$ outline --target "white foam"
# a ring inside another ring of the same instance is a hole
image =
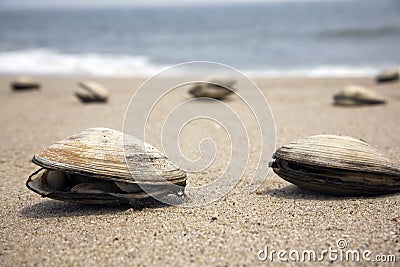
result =
[[[54,50],[44,49],[33,49],[31,50],[25,50],[0,52],[0,74],[8,74],[17,75],[21,74],[34,75],[83,75],[102,76],[125,77],[137,77],[150,76],[168,67],[168,65],[155,64],[151,62],[149,58],[145,56],[138,56],[114,54],[100,54],[92,53],[74,54],[60,53]],[[367,66],[321,66],[310,68],[272,69],[242,70],[248,75],[254,77],[304,76],[305,77],[362,77],[374,75],[381,69],[385,69],[385,66],[377,66],[373,67]],[[175,73],[174,75],[182,75],[182,73]]]
[[[146,56],[135,56],[112,54],[97,54],[93,53],[73,54],[59,53],[53,50],[43,49],[32,49],[34,50],[10,51],[0,53],[0,73],[5,74],[19,74],[42,75],[76,75],[117,76],[145,76],[150,75],[164,68],[164,66],[152,64]]]
[[[338,77],[336,78],[345,77],[368,77],[376,75],[379,71],[385,68],[385,67],[378,68],[374,67],[366,66],[361,67],[357,66],[317,66],[319,67],[307,68],[287,69],[283,69],[279,70],[273,69],[255,70],[243,71],[248,75],[254,77],[280,77],[284,76],[295,77],[316,77],[314,78],[323,77]]]

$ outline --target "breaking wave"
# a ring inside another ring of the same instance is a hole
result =
[[[17,75],[21,74],[34,75],[78,75],[124,77],[137,77],[150,76],[169,66],[168,64],[157,64],[152,62],[150,57],[118,54],[83,53],[79,54],[61,53],[54,50],[44,49],[32,49],[30,50],[10,51],[0,52],[0,74],[7,75]],[[278,76],[335,77],[358,77],[374,75],[384,66],[380,68],[368,66],[348,66],[328,65],[326,66],[305,67],[284,69],[263,68],[257,69],[240,69],[245,73],[251,76],[271,77]]]

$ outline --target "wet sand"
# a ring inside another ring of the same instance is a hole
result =
[[[42,87],[40,91],[12,92],[8,86],[13,77],[0,77],[0,84],[0,179],[1,227],[0,261],[2,266],[53,266],[70,265],[74,266],[195,265],[264,265],[270,261],[259,261],[257,253],[267,245],[269,250],[313,250],[318,253],[329,248],[338,249],[337,243],[338,239],[346,239],[348,249],[363,251],[372,250],[372,260],[377,255],[396,255],[400,261],[399,229],[400,224],[392,219],[399,216],[400,194],[375,197],[330,197],[299,189],[271,172],[255,193],[246,189],[252,175],[251,171],[246,172],[240,183],[225,197],[204,207],[183,208],[166,206],[156,202],[140,203],[134,206],[111,207],[70,204],[43,198],[24,187],[29,174],[39,168],[30,162],[33,155],[41,149],[67,136],[90,127],[108,127],[121,131],[126,108],[132,95],[144,79],[117,79],[101,78],[95,79],[110,88],[110,101],[106,104],[81,104],[73,95],[77,81],[83,77],[39,77]],[[396,164],[400,164],[400,86],[398,82],[378,85],[370,78],[260,78],[254,79],[269,102],[275,119],[277,146],[312,134],[346,134],[365,140],[381,151]],[[364,85],[374,89],[389,100],[386,105],[347,108],[332,106],[332,95],[346,85],[354,83]],[[197,157],[198,138],[211,131],[193,127],[187,130],[182,148],[189,157]],[[224,160],[216,160],[211,168],[188,176],[188,184],[201,183],[205,177],[212,178],[217,171],[223,169]],[[225,135],[216,133],[213,137],[222,142]],[[176,100],[188,99],[190,95],[178,95]],[[163,121],[154,117],[155,126]],[[222,149],[220,158],[224,159],[226,150]],[[251,128],[248,133],[255,134],[256,129]],[[156,141],[152,144],[159,148],[161,144]],[[234,106],[237,99],[229,99]],[[326,256],[323,264],[328,264],[329,260]],[[280,262],[275,258],[274,263]]]

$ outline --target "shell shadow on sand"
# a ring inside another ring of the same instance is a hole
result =
[[[196,101],[196,103],[200,103],[211,104],[220,101],[228,102],[234,102],[234,98],[233,100],[230,96],[229,98],[227,97],[219,99],[207,97],[199,97],[197,98],[193,98],[194,101]]]
[[[290,185],[280,188],[273,188],[258,192],[257,194],[263,196],[269,196],[273,198],[285,199],[300,200],[317,200],[321,201],[332,200],[360,199],[378,199],[387,196],[391,196],[397,193],[384,195],[370,196],[343,196],[327,195],[323,193],[320,193],[306,189],[304,189],[294,185]]]
[[[138,201],[129,205],[116,205],[112,206],[102,205],[98,205],[80,204],[64,202],[53,200],[47,200],[31,205],[25,207],[20,210],[20,214],[24,217],[29,218],[45,218],[68,217],[95,215],[116,214],[125,212],[129,210],[138,211],[147,208],[158,208],[168,206],[161,202],[151,198]]]

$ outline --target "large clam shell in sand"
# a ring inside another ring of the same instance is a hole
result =
[[[111,204],[131,202],[135,199],[149,197],[148,192],[159,195],[171,193],[173,185],[185,186],[186,180],[185,172],[174,166],[165,155],[161,154],[157,149],[133,137],[111,129],[103,128],[91,128],[71,136],[54,144],[35,155],[31,161],[42,168],[30,176],[26,184],[28,188],[45,197],[72,202],[89,203],[107,203]],[[128,169],[124,152],[130,164]],[[154,174],[158,174],[161,179],[156,179]],[[139,186],[146,186],[146,192]]]
[[[284,145],[275,152],[272,167],[274,172],[284,179],[298,186],[320,192],[336,195],[373,195],[397,192],[400,190],[400,169],[378,151],[365,142],[348,136],[328,135],[315,135]]]

